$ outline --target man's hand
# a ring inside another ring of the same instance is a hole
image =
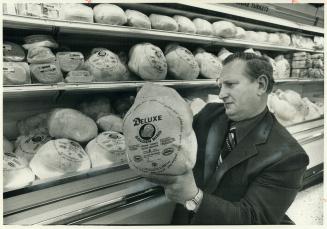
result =
[[[149,174],[145,175],[144,173],[143,177],[150,182],[163,186],[165,186],[173,183],[176,182],[177,178],[176,176],[166,175],[157,175]]]
[[[176,178],[174,183],[168,184],[164,186],[165,190],[165,195],[166,193],[167,198],[177,203],[184,204],[185,202],[186,201],[191,199],[195,197],[198,191],[198,188],[195,182],[192,170],[191,170],[186,173],[175,177]]]

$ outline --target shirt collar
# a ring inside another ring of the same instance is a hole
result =
[[[242,141],[242,140],[256,125],[266,114],[268,112],[268,108],[266,107],[263,112],[249,119],[243,120],[238,122],[234,122],[230,120],[230,129],[234,127],[236,128],[235,133],[236,131],[236,140],[237,144]]]

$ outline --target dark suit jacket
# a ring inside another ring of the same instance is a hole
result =
[[[224,161],[217,171],[213,173],[218,155],[227,130],[227,123],[228,119],[222,104],[212,103],[206,106],[199,114],[194,117],[193,125],[198,143],[197,161],[193,171],[197,185],[204,191],[204,196],[198,211],[191,217],[182,205],[176,204],[172,224],[223,224],[227,225],[232,224],[246,225],[255,224],[284,224],[291,223],[285,213],[293,201],[302,184],[303,175],[309,162],[309,158],[301,146],[277,120],[272,113],[268,112],[250,132],[236,146]],[[207,144],[208,131],[214,122],[220,128],[215,143],[215,150],[210,151],[206,150]],[[216,185],[208,191],[208,183],[204,179],[204,170],[210,170],[213,175],[210,179],[216,179]],[[213,161],[206,161],[208,158]]]

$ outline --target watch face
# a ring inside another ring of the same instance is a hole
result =
[[[191,201],[187,201],[185,205],[186,209],[189,210],[194,210],[196,207],[196,203],[194,201],[190,200]]]

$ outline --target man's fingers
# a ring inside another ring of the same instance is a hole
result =
[[[157,175],[153,175],[149,174],[150,175],[145,175],[144,178],[150,182],[162,185],[167,185],[172,184],[176,181],[176,177],[174,176]]]

